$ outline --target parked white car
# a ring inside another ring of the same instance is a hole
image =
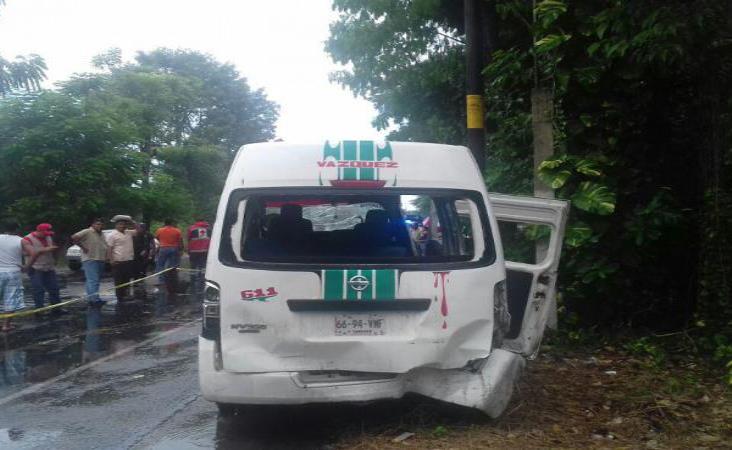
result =
[[[409,392],[480,410],[495,418],[505,410],[526,359],[537,353],[554,296],[558,264],[569,204],[563,201],[489,194],[471,153],[464,147],[432,144],[361,141],[340,141],[323,145],[257,144],[242,146],[231,168],[220,200],[207,265],[202,334],[199,339],[199,379],[204,398],[216,402],[224,415],[244,404],[297,404],[331,402],[359,402],[400,397]],[[505,262],[497,221],[547,225],[552,229],[545,258],[536,264]],[[416,214],[424,218],[426,232],[417,243],[410,235],[407,218]]]
[[[66,260],[68,267],[72,270],[76,271],[81,270],[82,265],[81,262],[81,248],[77,245],[72,245],[67,249],[66,256]],[[159,242],[155,237],[154,241],[155,249],[155,253],[156,255],[159,248]],[[113,229],[103,230],[105,238],[113,231]]]

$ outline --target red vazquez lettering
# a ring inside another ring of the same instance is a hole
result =
[[[317,161],[318,166],[322,168],[328,167],[337,168],[335,167],[342,168],[399,168],[399,162],[389,161],[334,161],[330,160],[328,161]]]

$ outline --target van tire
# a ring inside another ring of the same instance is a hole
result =
[[[224,417],[230,417],[236,415],[238,410],[237,405],[225,403],[216,403],[219,411],[219,416]]]

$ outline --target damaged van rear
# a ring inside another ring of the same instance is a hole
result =
[[[199,377],[204,397],[218,404],[223,414],[234,411],[237,405],[360,402],[401,397],[409,392],[480,410],[495,418],[504,411],[525,361],[537,351],[554,298],[557,268],[568,207],[563,201],[488,194],[476,164],[467,148],[433,144],[362,141],[339,141],[319,145],[259,144],[242,146],[231,168],[219,205],[207,264],[202,333],[199,340]],[[543,226],[549,231],[541,260],[526,262],[505,262],[498,227],[499,220],[523,227]]]

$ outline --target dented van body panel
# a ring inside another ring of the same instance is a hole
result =
[[[566,203],[521,199],[515,205],[531,220],[531,209],[549,208],[544,217],[539,213],[533,219],[553,227],[552,252],[540,267],[517,267],[505,262],[493,206],[470,152],[466,148],[433,144],[344,141],[302,146],[280,143],[243,146],[232,166],[219,205],[206,269],[207,294],[204,306],[204,329],[199,342],[200,386],[206,399],[226,404],[297,404],[317,402],[364,401],[398,397],[411,392],[478,409],[495,418],[504,410],[526,357],[535,352],[545,324],[544,299],[553,295]],[[530,272],[532,278],[520,335],[504,340],[503,331],[507,326],[506,267]],[[511,207],[510,197],[496,199],[507,220],[524,220]],[[408,217],[424,217],[420,224]]]

